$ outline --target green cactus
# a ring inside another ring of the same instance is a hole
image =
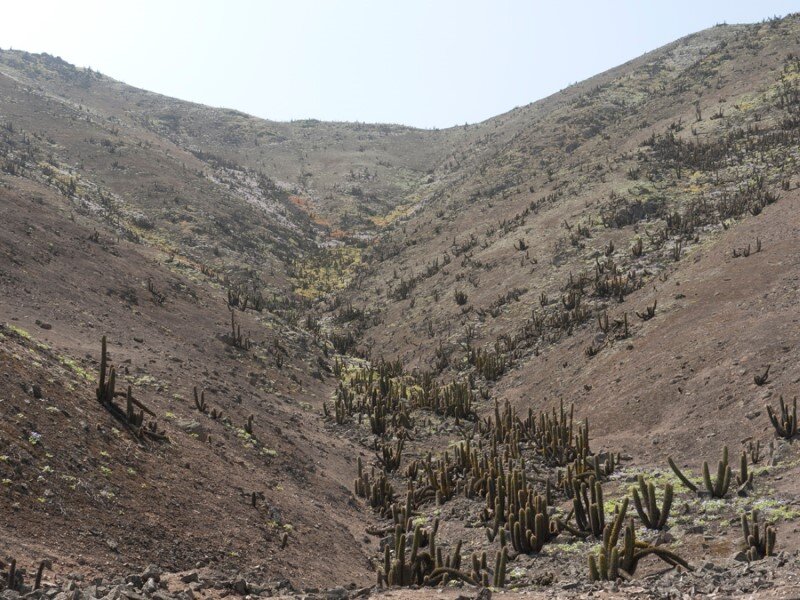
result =
[[[429,586],[444,585],[450,580],[458,580],[475,586],[479,585],[480,571],[481,564],[477,563],[478,570],[476,578],[476,560],[473,554],[473,573],[469,574],[461,571],[461,541],[457,542],[449,555],[445,557],[442,549],[435,546],[435,535],[439,524],[437,518],[432,529],[426,532],[419,525],[415,526],[411,547],[411,552],[407,555],[406,549],[408,538],[402,531],[396,532],[392,558],[392,548],[387,544],[384,549],[383,566],[378,577],[379,582],[385,582],[390,586],[400,586],[423,585]],[[423,550],[426,538],[428,549]]]
[[[588,560],[590,581],[614,581],[619,578],[631,579],[634,574],[640,560],[646,556],[654,555],[673,566],[680,566],[688,570],[694,570],[687,562],[676,554],[664,548],[636,540],[634,523],[632,517],[624,529],[623,544],[621,548],[617,545],[619,534],[619,530],[616,525],[608,524],[603,533],[603,543],[597,554],[590,554]]]
[[[507,523],[512,546],[517,552],[526,553],[539,553],[545,544],[559,534],[559,528],[556,521],[550,521],[545,498],[537,494],[529,495],[527,502],[516,510],[509,510]]]
[[[753,482],[754,474],[748,470],[748,463],[747,452],[743,450],[741,453],[740,462],[740,472],[737,474],[736,479],[738,487],[738,493],[742,494],[745,490],[749,490],[753,488]]]
[[[673,499],[673,485],[668,482],[665,486],[662,504],[662,508],[658,508],[654,484],[651,482],[645,482],[643,475],[638,475],[638,490],[634,487],[632,492],[635,508],[646,528],[656,530],[661,530],[665,527],[671,507]]]
[[[580,532],[587,533],[599,538],[605,526],[604,503],[601,483],[597,481],[592,481],[588,484],[574,480],[573,512],[577,527]],[[591,491],[591,497],[588,496]]]
[[[707,461],[703,463],[703,479],[707,490],[710,496],[714,498],[722,498],[726,495],[729,488],[732,472],[728,462],[728,448],[724,445],[722,458],[718,464],[716,481],[712,481]]]
[[[505,581],[507,557],[507,549],[505,548],[497,552],[493,580],[493,587],[498,588],[505,587]]]
[[[394,448],[386,444],[381,444],[381,453],[377,455],[377,458],[380,463],[387,472],[394,472],[399,468],[403,449],[405,441],[405,437],[401,437]]]
[[[697,493],[699,491],[697,486],[692,482],[682,473],[673,460],[672,457],[668,457],[668,461],[669,465],[675,474],[687,488],[693,492]]]
[[[765,525],[762,535],[758,515],[758,511],[754,509],[751,514],[752,516],[752,525],[749,521],[746,513],[742,515],[741,520],[745,543],[747,550],[746,552],[748,561],[752,561],[759,560],[765,557],[774,555],[774,549],[776,541],[776,530],[774,526]]]
[[[708,462],[703,462],[703,480],[705,488],[705,492],[712,498],[724,498],[729,488],[732,475],[731,469],[728,463],[728,449],[726,445],[723,449],[722,459],[718,463],[716,480],[712,480],[710,473]],[[696,493],[701,493],[697,485],[692,482],[682,473],[673,460],[672,457],[668,457],[668,462],[672,470],[687,488]]]

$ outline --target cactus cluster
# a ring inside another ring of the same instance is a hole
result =
[[[752,251],[750,242],[747,246],[739,249],[735,248],[732,251],[733,258],[745,257],[749,257]],[[762,249],[762,241],[757,236],[756,241],[756,247],[755,252],[760,253]]]
[[[387,434],[390,426],[396,430],[413,428],[414,424],[410,414],[411,410],[426,410],[442,416],[455,417],[457,425],[461,420],[475,420],[474,395],[471,382],[464,380],[456,380],[446,384],[439,384],[430,372],[405,374],[400,364],[381,361],[374,368],[355,370],[347,382],[341,381],[334,396],[332,411],[327,402],[323,406],[324,415],[341,425],[354,417],[360,424],[365,416],[369,421],[371,431],[374,435],[383,436]],[[342,367],[337,368],[341,374]]]
[[[745,543],[747,559],[752,562],[774,554],[774,549],[776,541],[776,530],[773,526],[764,525],[762,532],[758,511],[754,509],[751,514],[752,518],[752,524],[746,513],[742,515],[741,520],[743,534]]]
[[[565,529],[578,536],[605,540],[605,551],[594,559],[598,579],[625,572],[632,575],[640,558],[653,553],[671,564],[687,564],[668,550],[635,541],[632,525],[623,527],[630,500],[626,497],[608,518],[601,485],[618,467],[619,455],[592,453],[589,443],[589,423],[575,421],[574,407],[559,406],[537,413],[531,409],[521,416],[509,402],[495,402],[493,414],[460,429],[463,439],[436,457],[430,453],[401,462],[406,441],[413,433],[414,421],[422,418],[411,411],[429,411],[458,419],[473,402],[469,380],[439,386],[430,375],[406,374],[400,364],[380,362],[370,369],[345,369],[341,363],[333,367],[341,376],[332,411],[328,406],[325,413],[336,422],[367,426],[377,454],[370,469],[359,459],[353,491],[390,524],[368,529],[369,534],[394,537],[386,547],[379,583],[393,586],[435,585],[457,580],[475,585],[504,586],[508,562],[518,555],[539,553]],[[418,517],[426,504],[444,505],[459,495],[484,502],[480,517],[490,543],[500,543],[494,562],[486,553],[472,555],[472,569],[461,567],[460,544],[449,555],[436,546],[437,523],[432,529],[421,526]],[[633,501],[647,528],[665,528],[672,502],[672,488],[668,485],[659,503],[654,486],[641,479]],[[571,499],[574,507],[565,519],[554,517],[554,493],[558,492]],[[535,475],[540,465],[557,473],[557,482]],[[623,530],[635,549],[614,549]],[[393,482],[402,478],[406,492],[398,497]],[[525,464],[532,459],[537,466]]]
[[[596,259],[592,292],[595,297],[602,298],[613,298],[623,302],[625,296],[642,287],[643,283],[642,277],[633,271],[626,272],[608,255],[603,261]]]
[[[231,286],[227,288],[227,304],[230,309],[237,308],[243,312],[250,308],[260,313],[265,307],[266,303],[262,295],[261,291],[254,286],[249,290],[247,286],[241,285]]]
[[[725,445],[722,452],[722,457],[718,464],[716,478],[712,480],[708,462],[703,462],[703,494],[713,498],[724,498],[728,492],[733,475],[728,459],[728,449]],[[753,478],[752,473],[748,473],[746,456],[743,452],[740,471],[736,478],[739,485],[738,492],[743,493],[745,489],[750,489],[753,485]],[[668,457],[668,463],[675,474],[687,488],[696,493],[701,494],[700,488],[686,477],[677,466],[671,457]]]
[[[596,555],[591,553],[588,558],[589,568],[589,577],[591,581],[614,581],[620,578],[631,579],[634,574],[640,560],[647,556],[653,555],[673,566],[680,566],[688,570],[692,570],[691,566],[682,558],[668,549],[636,540],[634,522],[632,517],[624,529],[622,547],[618,545],[620,531],[625,515],[625,511],[620,509],[613,522],[606,525],[602,537],[602,544]]]
[[[646,528],[656,530],[662,530],[666,526],[673,499],[673,485],[667,482],[663,493],[662,506],[659,508],[656,496],[655,485],[651,482],[646,482],[643,475],[639,475],[637,479],[638,489],[634,486],[632,493],[635,508],[642,522]]]
[[[166,295],[158,291],[152,279],[153,278],[148,278],[147,288],[151,295],[152,300],[154,304],[161,305],[166,301]]]
[[[384,547],[383,567],[378,574],[379,585],[400,586],[420,585],[431,586],[445,584],[449,581],[462,581],[471,585],[479,585],[480,578],[476,579],[474,569],[472,574],[461,571],[461,542],[457,543],[446,557],[441,547],[437,547],[435,539],[439,524],[438,518],[430,530],[424,532],[421,524],[417,524],[410,539],[405,532],[395,536],[395,542],[393,551],[389,544]]]
[[[209,410],[209,406],[205,399],[205,390],[201,390],[199,394],[196,386],[194,386],[193,393],[194,407],[201,413],[210,417],[215,420],[222,419],[223,413],[221,409],[214,408]]]
[[[605,509],[601,482],[591,479],[588,484],[584,482],[580,482],[576,479],[573,483],[574,488],[573,495],[573,508],[572,512],[577,528],[573,528],[567,523],[561,523],[564,527],[574,534],[581,537],[592,536],[599,539],[605,528]],[[627,510],[627,497],[624,501],[624,510]]]
[[[495,381],[504,373],[507,367],[506,358],[503,354],[496,350],[492,351],[483,350],[479,348],[470,348],[468,351],[468,362],[475,367],[477,373],[482,377],[488,381]]]
[[[378,461],[386,472],[393,472],[399,469],[400,465],[403,447],[406,439],[402,437],[397,440],[397,444],[393,447],[388,444],[380,444],[380,452],[377,456]]]
[[[779,414],[775,412],[771,406],[766,407],[770,420],[778,436],[785,439],[791,439],[796,436],[798,431],[797,410],[797,401],[796,397],[793,399],[791,411],[789,409],[781,395],[779,401],[780,409]]]
[[[366,498],[371,507],[379,511],[383,514],[389,514],[394,498],[394,490],[385,472],[377,474],[374,469],[369,473],[363,468],[363,464],[359,456],[358,463],[358,475],[354,483],[354,490],[356,495],[363,498]]]
[[[657,300],[654,301],[652,306],[646,306],[645,312],[641,313],[636,310],[636,314],[641,320],[646,321],[651,319],[656,315]]]
[[[548,507],[553,505],[553,499],[549,489],[543,494],[539,494],[534,488],[533,483],[528,481],[524,468],[516,468],[507,473],[500,471],[495,474],[489,471],[484,481],[478,480],[477,490],[483,492],[486,505],[483,511],[483,521],[488,525],[487,532],[490,542],[500,533],[501,545],[505,546],[506,539],[510,539],[512,547],[517,553],[539,553],[545,544],[557,537],[560,531],[556,522],[550,519]]]
[[[119,421],[124,425],[137,437],[141,438],[146,437],[160,441],[168,441],[166,435],[159,432],[156,421],[151,421],[145,424],[144,419],[145,414],[155,418],[155,413],[133,396],[132,387],[128,386],[126,392],[116,391],[116,370],[114,366],[108,364],[107,339],[104,335],[101,341],[101,357],[98,378],[98,385],[96,389],[96,397],[99,403]],[[125,397],[125,409],[120,408],[113,400],[118,397]]]
[[[203,414],[207,414],[209,409],[207,404],[205,400],[205,392],[203,389],[198,396],[198,390],[196,386],[193,389],[193,393],[194,403],[197,410]]]
[[[244,350],[249,350],[251,346],[251,342],[249,336],[243,336],[241,330],[241,326],[236,323],[235,313],[232,309],[230,312],[231,316],[231,332],[229,338],[230,344],[235,347]]]

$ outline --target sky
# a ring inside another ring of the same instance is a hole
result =
[[[52,1],[27,0],[3,3],[0,24],[0,47],[50,53],[78,66],[89,67],[134,86],[194,102],[235,109],[272,120],[315,118],[323,120],[400,123],[424,128],[443,127],[478,122],[543,97],[688,34],[721,23],[747,23],[800,10],[800,0],[729,0],[725,1],[599,0],[563,1],[481,0],[220,0]]]

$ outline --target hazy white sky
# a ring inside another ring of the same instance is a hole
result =
[[[542,97],[687,34],[720,23],[752,22],[800,10],[798,0],[659,1],[409,0],[346,0],[106,1],[23,0],[1,4],[0,47],[50,53],[80,66],[88,66],[135,86],[192,101],[238,109],[262,117],[279,120],[306,118],[334,120],[403,123],[423,127],[441,127],[479,121]]]

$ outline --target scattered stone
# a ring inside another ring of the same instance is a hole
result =
[[[738,551],[733,557],[734,560],[740,562],[748,562],[748,560],[747,555],[745,551]]]
[[[346,589],[342,587],[337,587],[330,590],[326,593],[326,600],[346,600],[349,595]]]
[[[141,578],[145,581],[152,579],[156,582],[160,581],[161,576],[162,572],[157,566],[150,564],[141,574]]]
[[[240,595],[246,595],[248,592],[248,586],[247,582],[243,577],[239,576],[233,581],[231,586],[234,592]]]

